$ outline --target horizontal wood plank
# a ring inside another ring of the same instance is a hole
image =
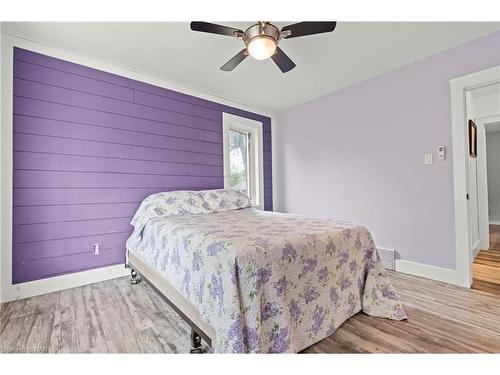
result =
[[[208,176],[219,177],[223,175],[223,166],[180,163],[174,163],[162,161],[149,161],[113,158],[91,156],[67,155],[63,157],[59,154],[14,151],[14,156],[16,159],[16,170],[33,170],[66,171],[133,173],[142,174],[167,175]]]
[[[126,145],[68,138],[27,134],[14,133],[14,151],[26,151],[50,153],[56,152],[61,154],[82,155],[152,161],[162,161],[174,163],[183,163],[217,165],[222,166],[222,155],[195,152],[172,150],[161,148],[150,148],[143,146]]]
[[[107,250],[117,248],[124,248],[126,240],[130,235],[132,231],[132,226],[129,226],[129,230],[123,232],[111,233],[99,233],[94,235],[90,235],[82,237],[80,236],[71,238],[57,239],[38,242],[34,242],[24,243],[17,245],[16,261],[32,261],[38,259],[60,257],[68,255],[78,254],[88,252],[93,252],[93,248],[94,244],[99,243],[103,249]]]
[[[13,180],[14,189],[19,188],[129,188],[159,188],[166,187],[170,189],[181,189],[186,186],[198,187],[205,186],[223,185],[223,180],[222,176],[194,176],[172,175],[160,175],[108,172],[104,173],[86,172],[56,171],[20,170],[16,170]]]
[[[55,188],[40,189],[34,188],[13,189],[13,199],[14,207],[69,205],[77,206],[84,204],[102,204],[101,210],[105,210],[110,205],[118,203],[139,203],[146,197],[159,191],[170,191],[179,190],[165,187],[131,188],[71,189],[57,187]],[[207,185],[199,190],[218,188],[217,185]],[[189,187],[184,187],[180,190],[189,190]],[[76,211],[78,207],[73,207]]]
[[[14,243],[26,243],[69,238],[91,236],[99,234],[105,234],[118,233],[131,229],[130,224],[132,217],[121,217],[123,218],[99,219],[94,219],[86,221],[75,221],[48,223],[26,224],[19,224],[14,226],[13,230],[15,241]]]
[[[164,110],[177,112],[188,113],[199,117],[208,118],[220,122],[221,120],[221,112],[214,109],[208,109],[205,107],[201,107],[198,105],[176,100],[166,97],[136,90],[134,93],[134,103],[140,104],[148,107],[157,108]]]
[[[15,283],[30,281],[51,276],[56,276],[71,273],[118,264],[124,264],[125,260],[125,248],[113,248],[115,249],[104,250],[97,256],[91,251],[78,254],[70,254],[63,256],[37,259],[32,261],[22,261],[22,267],[14,267],[13,279]],[[14,266],[18,265],[14,259]]]
[[[107,127],[115,129],[122,129],[145,134],[160,135],[206,141],[218,143],[222,143],[222,135],[221,128],[205,129],[183,125],[173,122],[151,120],[126,117],[110,113],[101,112],[87,109],[67,106],[60,104],[48,102],[44,102],[34,99],[19,97],[14,97],[13,101],[14,115],[21,116],[26,116],[70,123],[95,126]]]
[[[124,217],[132,217],[138,209],[139,203],[111,203],[106,205],[105,210],[101,204],[83,204],[76,207],[72,205],[44,206],[31,206],[17,207],[14,217],[14,224],[35,224],[61,222],[74,221],[82,221],[98,219],[102,219]]]
[[[103,97],[98,97],[94,95],[53,86],[44,85],[31,81],[27,81],[15,78],[14,81],[14,95],[20,97],[35,99],[43,103],[44,102],[54,103],[72,107],[87,109],[117,115],[123,117],[151,120],[163,122],[170,122],[185,126],[194,127],[207,130],[220,129],[220,119],[217,120],[204,117],[195,116],[189,113],[184,113],[168,111],[137,104],[124,102],[119,100]]]
[[[194,140],[163,135],[139,133],[116,129],[83,125],[30,117],[15,116],[14,121],[16,121],[16,133],[58,137],[70,139],[93,141],[131,146],[138,146],[186,152],[202,153],[220,155],[222,152],[222,143]]]
[[[100,96],[108,97],[130,102],[133,102],[133,89],[126,87],[101,81],[86,77],[39,65],[18,60],[14,66],[14,77],[30,81],[34,81],[39,83],[57,86]]]

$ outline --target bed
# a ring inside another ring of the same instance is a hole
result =
[[[127,242],[127,263],[132,269],[132,282],[137,282],[140,277],[148,281],[191,326],[193,351],[200,351],[202,338],[218,353],[296,353],[329,336],[346,320],[360,311],[372,316],[400,320],[406,319],[406,315],[395,290],[386,276],[370,233],[365,227],[337,222],[333,220],[262,211],[252,208],[249,199],[234,191],[216,190],[214,191],[161,193],[146,198],[133,219],[134,232]]]

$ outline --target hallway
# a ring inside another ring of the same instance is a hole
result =
[[[473,282],[472,289],[479,289],[485,291],[496,292],[496,293],[500,292],[500,225],[490,225],[490,248],[487,250],[481,250],[473,262]]]

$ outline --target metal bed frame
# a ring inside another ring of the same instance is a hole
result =
[[[131,276],[130,283],[133,285],[138,285],[143,279],[168,305],[190,326],[191,330],[190,336],[191,346],[190,353],[198,353],[200,354],[204,352],[202,345],[202,339],[210,346],[212,345],[212,341],[210,337],[197,325],[179,308],[166,296],[150,281],[138,271],[136,267],[128,260],[124,267],[131,269]]]

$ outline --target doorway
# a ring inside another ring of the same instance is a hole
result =
[[[469,195],[469,171],[468,128],[468,114],[466,108],[466,102],[467,92],[476,89],[500,83],[500,65],[452,79],[450,85],[452,127],[452,138],[454,199],[455,255],[456,265],[455,270],[451,271],[449,277],[449,282],[465,287],[470,288],[473,282],[472,268],[473,254],[470,232]]]
[[[492,122],[488,121],[484,123],[486,140],[485,145],[486,165],[487,201],[487,213],[488,221],[487,225],[488,233],[488,244],[480,249],[474,258],[472,270],[473,270],[473,288],[493,292],[500,293],[500,116],[497,117],[498,122]],[[500,106],[500,94],[498,101]]]
[[[466,155],[468,168],[467,173],[467,184],[468,224],[470,258],[472,262],[472,288],[493,292],[500,293],[500,83],[495,83],[467,90],[465,95],[466,101],[467,133],[468,138]]]

